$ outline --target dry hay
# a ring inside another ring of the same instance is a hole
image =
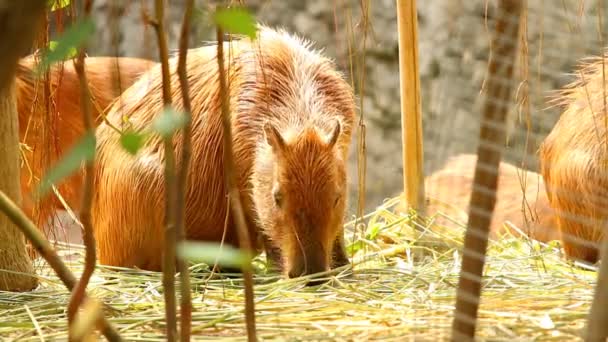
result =
[[[399,199],[394,199],[366,216],[368,227],[365,232],[353,233],[354,222],[347,223],[347,241],[354,252],[354,273],[348,266],[331,273],[332,282],[317,287],[305,288],[302,279],[286,280],[265,272],[263,255],[254,261],[257,271],[255,288],[258,338],[262,341],[280,340],[383,341],[410,339],[435,341],[449,339],[461,256],[458,250],[464,235],[464,224],[455,222],[451,227],[434,228],[432,217],[427,219],[426,227],[414,225],[412,217],[394,214],[392,208]],[[484,340],[580,340],[592,298],[596,279],[595,271],[572,266],[561,258],[557,242],[547,245],[519,238],[505,238],[500,241],[492,241],[489,246],[483,294],[479,315],[478,338]],[[117,271],[99,266],[89,286],[89,292],[118,310],[107,313],[126,341],[164,341],[164,312],[161,277],[159,273],[134,270]],[[47,267],[39,271],[42,285],[31,293],[0,293],[0,336],[21,341],[66,340],[66,307],[70,294]],[[205,264],[192,265],[193,307],[192,341],[245,340],[242,279],[213,276]],[[68,263],[78,275],[82,268],[82,257]],[[71,246],[69,251],[84,254],[79,247]]]

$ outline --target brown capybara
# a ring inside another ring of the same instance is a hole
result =
[[[55,123],[51,128],[45,124],[44,78],[35,76],[35,68],[38,62],[33,54],[21,59],[18,66],[16,86],[19,117],[20,141],[30,148],[23,150],[22,156],[21,181],[24,211],[35,220],[33,213],[35,206],[31,192],[33,185],[37,184],[46,171],[48,165],[52,165],[72,147],[84,133],[84,126],[81,109],[79,80],[71,60],[52,66],[50,70],[50,90],[52,94],[52,103],[48,117],[53,118]],[[157,63],[144,59],[120,57],[87,57],[85,61],[85,70],[93,103],[92,108],[96,126],[102,119],[101,114],[105,112],[110,103],[142,74]],[[70,207],[76,209],[80,204],[77,196],[80,192],[80,176],[76,174],[59,185],[58,189]],[[43,225],[54,210],[64,208],[56,196],[51,194],[39,205],[37,218]],[[51,138],[44,139],[45,132]],[[45,164],[43,158],[48,158]],[[55,143],[49,144],[50,139]],[[116,83],[119,79],[121,84]]]
[[[240,39],[226,45],[225,49],[234,145],[235,171],[252,243],[259,252],[264,247],[272,261],[289,277],[315,273],[348,263],[343,243],[343,219],[347,197],[346,164],[356,110],[354,92],[331,61],[310,47],[309,43],[284,31],[260,26],[256,40]],[[164,239],[164,160],[162,143],[159,137],[151,138],[136,156],[131,156],[118,145],[119,134],[103,122],[97,129],[98,151],[95,194],[92,213],[100,264],[160,270]],[[188,239],[220,242],[227,213],[227,190],[224,183],[223,136],[218,85],[217,46],[206,46],[189,50],[187,68],[193,113],[192,123],[193,135],[192,157],[186,194],[186,233]],[[132,128],[140,131],[148,126],[163,107],[161,68],[155,67],[121,95],[121,100],[114,104],[108,114],[109,121],[120,126],[122,116],[128,117]],[[177,110],[182,110],[181,92],[176,71],[177,57],[170,60],[173,102]],[[238,247],[234,219],[229,216],[225,242]],[[182,139],[179,133],[174,141],[176,156],[179,161]]]
[[[542,178],[539,174],[531,171],[525,171],[515,166],[505,162],[501,162],[499,168],[498,186],[496,196],[497,200],[490,226],[490,238],[496,239],[505,233],[510,233],[516,236],[521,235],[504,223],[508,221],[529,237],[538,241],[545,242],[559,239],[554,216],[547,199]],[[467,222],[470,200],[477,157],[475,154],[462,154],[450,158],[442,168],[425,178],[426,206],[428,216],[441,212],[463,223]],[[439,214],[435,220],[437,224],[450,227],[453,223]],[[403,203],[396,208],[399,213],[404,211]]]
[[[605,87],[603,63],[608,73],[608,56],[591,58],[581,64],[576,73],[577,79],[556,93],[553,103],[564,109],[556,124],[540,146],[541,172],[547,185],[547,192],[550,203],[556,213],[564,252],[569,259],[593,263],[599,261],[599,245],[603,239],[608,217],[607,206],[608,172],[607,174],[608,142],[606,137],[608,118],[605,107],[608,100],[608,91]]]

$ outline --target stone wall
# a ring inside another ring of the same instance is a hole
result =
[[[440,166],[452,154],[476,151],[482,90],[489,54],[489,35],[485,23],[486,0],[430,0],[418,2],[419,44],[425,159],[425,171],[431,172]],[[565,0],[559,2],[529,1],[527,28],[527,61],[522,57],[516,72],[520,81],[519,90],[513,97],[510,116],[511,128],[505,158],[512,162],[521,162],[526,138],[524,121],[529,111],[533,140],[527,150],[533,152],[540,141],[548,132],[557,118],[557,110],[545,110],[548,91],[564,85],[577,59],[587,55],[599,53],[596,8],[600,0],[586,0],[582,9],[580,0]],[[364,93],[358,92],[367,130],[367,171],[366,210],[372,209],[384,200],[397,194],[402,185],[400,116],[396,11],[394,0],[374,0],[368,2],[371,26],[366,45]],[[247,0],[246,4],[254,11],[258,19],[266,24],[282,26],[313,41],[335,59],[345,72],[349,72],[347,34],[345,30],[350,7],[353,26],[361,21],[360,0],[287,0],[277,1]],[[90,49],[90,55],[113,54],[111,26],[117,28],[118,54],[157,59],[156,41],[150,28],[145,30],[141,20],[140,2],[133,2],[126,8],[122,1],[97,0],[94,11],[96,20],[103,25],[98,37]],[[176,50],[184,0],[171,0],[167,14],[170,48]],[[198,46],[201,40],[214,39],[212,30],[205,20],[206,1],[196,1],[199,8],[192,46]],[[354,208],[356,195],[356,154],[353,148],[349,173],[352,179],[351,202]],[[488,28],[492,30],[495,1],[488,1]],[[360,49],[363,41],[362,26],[355,29],[354,45]],[[117,21],[110,19],[113,7],[123,17]],[[530,106],[517,106],[516,100],[526,99],[526,94]],[[532,169],[537,168],[533,155],[529,162]],[[152,12],[152,2],[145,2]]]

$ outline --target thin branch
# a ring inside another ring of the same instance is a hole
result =
[[[175,176],[175,159],[172,140],[173,135],[163,138],[165,163],[165,242],[163,260],[163,283],[165,302],[167,341],[175,341],[177,333],[176,314],[175,281],[176,255],[176,237],[177,237],[174,218],[176,193],[175,188],[176,183]],[[152,24],[155,30],[157,37],[162,71],[163,97],[163,103],[165,108],[169,107],[172,103],[170,77],[168,58],[168,51],[164,27],[164,7],[163,0],[155,0],[155,5],[156,19]]]
[[[91,217],[91,207],[93,198],[94,168],[95,150],[91,160],[86,162],[85,167],[83,197],[80,216],[80,220],[83,226],[83,242],[85,246],[85,260],[84,269],[80,279],[72,291],[71,297],[68,306],[68,327],[71,328],[76,313],[78,309],[82,304],[86,289],[90,279],[94,272],[96,263],[96,246]],[[84,60],[87,46],[83,46],[79,51],[77,59],[74,63],[74,67],[79,79],[81,94],[81,103],[84,126],[86,134],[90,134],[95,139],[90,96],[90,92],[86,78]],[[90,16],[92,4],[92,0],[86,0],[84,8],[85,17]]]
[[[0,191],[0,212],[4,213],[11,221],[25,236],[36,250],[47,262],[68,290],[72,291],[76,284],[76,279],[72,272],[68,269],[52,246],[36,226],[25,214],[4,192]],[[122,339],[113,326],[102,316],[99,322],[101,326],[102,332],[109,341],[122,341]],[[105,308],[112,308],[105,304]]]
[[[251,264],[251,253],[252,249],[249,235],[243,211],[239,192],[234,171],[231,124],[229,104],[224,67],[223,36],[223,31],[218,25],[217,30],[217,57],[219,73],[219,85],[222,116],[224,152],[223,154],[225,183],[228,189],[231,202],[232,213],[235,217],[237,232],[240,248],[244,249],[246,257],[242,265],[242,269],[244,281],[245,299],[245,310],[248,341],[256,341],[255,315],[253,282]]]
[[[183,136],[180,167],[178,171],[176,194],[176,207],[175,220],[178,242],[185,240],[186,236],[185,218],[186,212],[186,190],[189,183],[188,174],[192,150],[191,121],[192,112],[187,75],[186,65],[188,49],[190,25],[194,4],[194,0],[187,0],[181,30],[179,45],[179,51],[177,71],[179,78],[185,115],[187,118],[187,123],[183,130]],[[187,261],[178,258],[177,263],[177,267],[180,274],[180,291],[181,295],[180,316],[180,333],[181,341],[185,342],[190,340],[192,311],[189,270]]]

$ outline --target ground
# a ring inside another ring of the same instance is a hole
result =
[[[368,216],[368,231],[352,234],[353,221],[347,225],[347,240],[354,255],[354,271],[348,266],[335,272],[327,285],[306,288],[301,279],[288,280],[264,273],[264,257],[256,259],[257,276],[255,285],[257,333],[261,341],[308,340],[337,341],[400,340],[407,338],[436,341],[449,339],[461,256],[459,252],[463,236],[463,225],[455,222],[452,227],[437,227],[430,224],[416,239],[410,218],[394,214],[391,209],[395,199]],[[557,243],[549,245],[513,238],[490,242],[480,313],[478,337],[483,340],[580,340],[593,296],[596,275],[595,271],[572,266],[561,257]],[[98,267],[89,287],[90,293],[118,310],[109,317],[126,340],[163,341],[164,313],[161,277],[160,273]],[[30,293],[0,293],[0,336],[26,341],[66,339],[66,323],[65,308],[70,295],[43,263],[39,265],[41,287]],[[242,279],[211,276],[206,265],[192,265],[193,305],[193,341],[245,340]],[[69,265],[78,274],[82,268],[82,256],[71,261]],[[62,247],[63,253],[84,254],[78,246]]]

